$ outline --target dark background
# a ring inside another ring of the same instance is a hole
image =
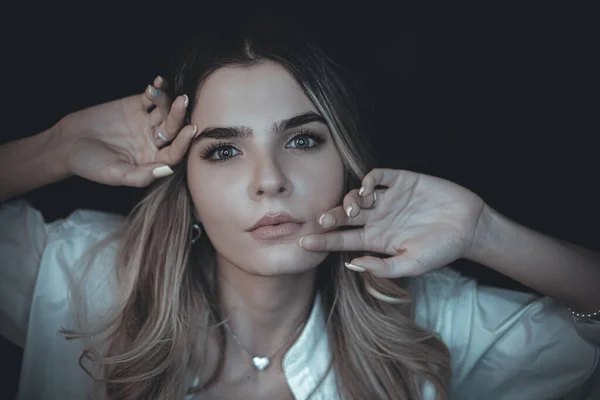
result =
[[[499,212],[531,228],[594,249],[600,249],[598,170],[597,60],[599,31],[592,5],[562,2],[454,2],[449,0],[408,5],[377,5],[372,2],[356,2],[356,6],[300,2],[279,6],[276,12],[306,24],[333,56],[354,73],[357,82],[365,88],[364,102],[373,108],[372,139],[379,153],[381,167],[410,169],[447,178],[474,191]],[[143,91],[158,73],[167,77],[177,49],[191,35],[227,22],[224,17],[257,12],[256,4],[242,6],[229,2],[218,5],[196,2],[53,2],[4,0],[1,10],[0,38],[4,126],[0,134],[1,143],[27,136],[48,128],[66,114],[85,107]],[[102,186],[74,178],[24,195],[49,221],[63,217],[78,207],[126,213],[142,192],[138,190]],[[0,346],[0,358],[8,368],[2,375],[0,398],[10,398],[18,380],[19,349],[5,343]],[[485,284],[532,291],[482,266],[460,260],[456,268]]]

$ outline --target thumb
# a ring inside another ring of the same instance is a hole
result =
[[[172,174],[173,170],[167,165],[160,163],[155,163],[140,165],[134,165],[124,162],[120,162],[114,165],[111,172],[118,175],[120,185],[134,187],[146,187],[155,180]]]

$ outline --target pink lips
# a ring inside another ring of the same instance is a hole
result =
[[[302,222],[295,219],[286,213],[278,213],[276,214],[267,214],[257,221],[252,227],[247,230],[254,237],[258,239],[278,239],[292,234],[301,229]]]

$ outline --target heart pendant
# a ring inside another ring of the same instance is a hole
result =
[[[270,359],[267,357],[260,357],[257,356],[253,357],[252,362],[256,369],[257,369],[261,371],[268,367],[270,363]]]

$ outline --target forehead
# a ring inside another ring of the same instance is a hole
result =
[[[192,114],[192,123],[198,125],[199,131],[208,126],[240,125],[251,126],[259,128],[300,113],[316,110],[313,104],[286,69],[278,64],[271,62],[266,62],[249,67],[230,66],[221,68],[210,75],[203,83],[199,91],[195,108]]]

